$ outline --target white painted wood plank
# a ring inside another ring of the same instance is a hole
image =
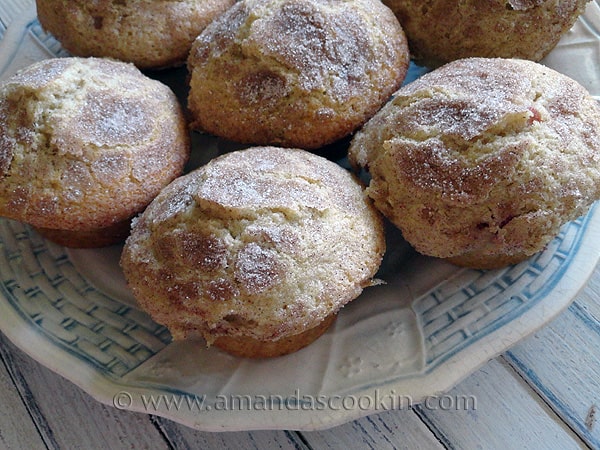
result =
[[[298,450],[307,449],[299,436],[296,432],[280,431],[225,432],[214,433],[198,431],[163,418],[154,417],[155,422],[164,434],[173,448],[232,449],[249,449],[260,450],[267,449]]]
[[[600,415],[600,342],[600,323],[582,307],[577,301],[571,307],[548,326],[536,333],[534,337],[516,346],[505,355],[507,359],[547,402],[591,447],[600,448],[600,424],[596,423]]]
[[[5,25],[9,25],[14,19],[20,13],[26,9],[31,7],[35,4],[35,0],[2,0],[0,3],[0,21],[4,23]]]
[[[415,409],[426,423],[436,434],[439,439],[451,448],[464,449],[540,450],[561,450],[580,449],[585,447],[574,432],[567,427],[518,375],[502,359],[495,359],[476,372],[450,391],[430,401],[428,405],[415,406]],[[470,399],[476,399],[474,407],[452,407],[453,399]]]
[[[301,433],[311,448],[351,449],[355,448],[368,449],[401,449],[414,450],[425,449],[430,450],[443,449],[444,447],[415,414],[411,409],[385,412],[326,430]]]
[[[6,364],[11,362],[1,357],[0,368],[0,405],[3,405],[0,409],[0,448],[7,449],[44,448],[44,443],[36,428],[33,420],[26,408],[22,399],[19,395],[13,380],[6,368]]]
[[[25,385],[22,389],[30,391],[30,398],[25,399],[35,412],[34,417],[38,430],[42,434],[45,444],[50,448],[116,449],[137,448],[168,449],[169,447],[159,431],[152,423],[148,415],[123,411],[99,403],[73,384],[34,361],[5,340],[3,344],[10,351],[12,369]],[[40,446],[26,447],[25,448],[40,448]],[[17,432],[22,433],[18,427]]]
[[[579,305],[584,310],[597,321],[600,322],[600,266],[592,277],[586,287],[579,295],[575,303]]]

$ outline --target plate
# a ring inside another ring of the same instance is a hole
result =
[[[313,430],[327,428],[384,410],[405,408],[443,394],[479,367],[550,321],[568,306],[593,271],[600,257],[600,206],[595,205],[587,215],[564,226],[559,236],[542,252],[520,264],[498,270],[483,271],[464,269],[415,253],[392,227],[388,227],[388,250],[379,275],[387,284],[370,288],[341,311],[335,325],[315,343],[296,353],[278,358],[258,361],[237,358],[206,347],[200,342],[172,342],[168,331],[138,309],[118,266],[121,246],[95,250],[68,250],[44,240],[26,225],[10,220],[0,219],[0,288],[4,301],[0,302],[0,330],[21,349],[46,366],[75,383],[99,401],[122,409],[159,415],[200,430],[219,431],[266,429]],[[592,1],[585,14],[544,62],[580,81],[595,97],[600,98],[599,56],[600,4]],[[67,55],[53,38],[43,32],[32,10],[18,16],[6,30],[0,23],[0,77],[6,77],[35,60]],[[232,148],[225,142],[195,134],[196,164]],[[184,89],[181,70],[155,74],[176,89]],[[421,75],[422,69],[412,65],[409,80]]]

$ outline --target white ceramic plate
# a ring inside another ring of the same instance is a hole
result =
[[[314,344],[294,354],[271,360],[251,361],[233,357],[195,342],[172,343],[168,331],[155,323],[136,307],[117,264],[121,247],[96,250],[68,250],[45,241],[27,226],[8,220],[0,220],[0,289],[5,301],[0,302],[0,329],[19,347],[46,366],[74,382],[98,400],[119,408],[160,415],[202,430],[294,429],[309,430],[329,427],[390,408],[404,408],[445,391],[492,358],[542,326],[567,307],[592,272],[600,256],[600,207],[594,207],[587,216],[568,224],[546,250],[523,263],[502,270],[486,271],[465,270],[414,253],[391,228],[388,234],[389,250],[380,274],[389,284],[371,288],[341,312],[335,326]],[[545,63],[579,80],[596,96],[600,95],[598,40],[600,5],[593,1],[584,16],[547,59]],[[37,59],[66,55],[55,41],[41,30],[34,11],[19,16],[6,31],[0,23],[0,76],[6,77]],[[196,164],[223,151],[224,143],[195,135]],[[183,88],[181,71],[160,73],[171,85]],[[410,77],[418,76],[420,70],[414,67]]]

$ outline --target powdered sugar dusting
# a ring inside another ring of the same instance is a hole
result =
[[[295,207],[301,203],[304,207],[312,207],[321,209],[328,203],[326,198],[322,198],[309,183],[301,179],[292,180],[273,176],[260,176],[256,177],[250,174],[236,174],[232,172],[227,173],[231,178],[230,184],[225,187],[222,183],[222,176],[214,176],[209,178],[203,186],[201,194],[204,198],[221,203],[230,207],[241,208],[253,207],[258,208],[264,208]]]
[[[239,99],[242,104],[250,105],[254,105],[258,107],[264,107],[274,103],[287,95],[291,92],[291,88],[284,77],[269,71],[259,71],[248,75],[240,80],[236,85]]]
[[[309,149],[321,147],[342,138],[358,128],[384,104],[404,79],[409,61],[408,47],[401,27],[392,12],[378,0],[332,1],[304,0],[243,0],[238,2],[225,14],[213,22],[195,41],[188,64],[191,74],[188,103],[193,119],[191,127],[238,142]]]
[[[507,7],[514,10],[521,11],[525,11],[529,9],[534,8],[537,6],[541,5],[548,0],[507,0]]]
[[[71,64],[68,59],[62,58],[39,61],[35,66],[26,67],[15,74],[8,82],[17,84],[30,86],[31,89],[39,89],[58,79]]]
[[[304,90],[309,91],[316,89],[331,89],[330,94],[338,100],[344,99],[353,84],[359,84],[368,80],[368,64],[374,64],[372,50],[365,31],[366,25],[356,13],[342,8],[338,11],[307,1],[286,1],[274,10],[274,14],[255,21],[252,25],[250,37],[244,45],[248,47],[259,46],[267,57],[271,57],[300,75],[299,82]]]
[[[145,307],[170,328],[177,330],[192,322],[209,341],[220,335],[274,340],[300,333],[315,326],[359,294],[378,268],[384,248],[383,229],[379,216],[366,200],[362,187],[345,169],[324,158],[302,150],[267,147],[253,147],[219,156],[195,171],[181,177],[164,190],[142,215],[123,251],[123,266]],[[200,287],[195,298],[187,298],[191,291],[183,288],[192,282]]]
[[[0,100],[0,177],[4,176],[8,172],[13,156],[13,150],[16,144],[14,137],[9,133],[8,128],[9,109],[6,100]]]
[[[32,65],[6,81],[0,88],[0,174],[4,176],[0,185],[0,195],[7,205],[29,202],[29,206],[1,212],[6,215],[41,228],[56,228],[71,230],[104,228],[128,219],[146,206],[168,182],[181,173],[189,152],[187,131],[184,126],[184,118],[175,96],[168,87],[145,76],[132,65],[110,60],[71,57],[49,59]],[[134,173],[140,159],[147,169],[143,178],[135,178]],[[27,183],[27,195],[19,188]]]
[[[235,263],[235,278],[240,284],[246,293],[253,295],[261,292],[280,282],[284,270],[276,252],[270,249],[264,248],[256,243],[249,243],[242,248],[238,253]]]
[[[433,71],[399,90],[394,98],[356,136],[350,147],[350,158],[367,166],[372,175],[368,192],[378,206],[402,231],[405,238],[421,253],[442,258],[454,257],[463,258],[452,262],[483,268],[515,262],[542,249],[565,222],[580,216],[590,204],[600,197],[600,170],[592,162],[600,149],[600,107],[578,83],[535,62],[515,59],[472,58],[453,62]]]
[[[153,121],[139,104],[140,99],[129,99],[116,96],[111,92],[92,90],[88,93],[80,118],[76,123],[76,131],[82,139],[98,146],[117,145],[134,145],[143,141],[153,130]]]

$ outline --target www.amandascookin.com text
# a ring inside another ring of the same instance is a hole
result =
[[[445,394],[429,396],[415,402],[410,396],[389,391],[382,393],[378,390],[374,390],[372,394],[346,395],[305,394],[296,389],[292,394],[287,396],[272,394],[219,394],[210,398],[205,395],[150,393],[121,391],[113,395],[113,405],[119,409],[131,409],[142,410],[150,413],[164,411],[186,411],[199,413],[213,411],[275,411],[294,410],[317,411],[322,410],[341,411],[345,410],[378,411],[406,409],[416,407],[431,410],[452,410],[473,411],[477,409],[477,398],[472,395],[457,395]]]

